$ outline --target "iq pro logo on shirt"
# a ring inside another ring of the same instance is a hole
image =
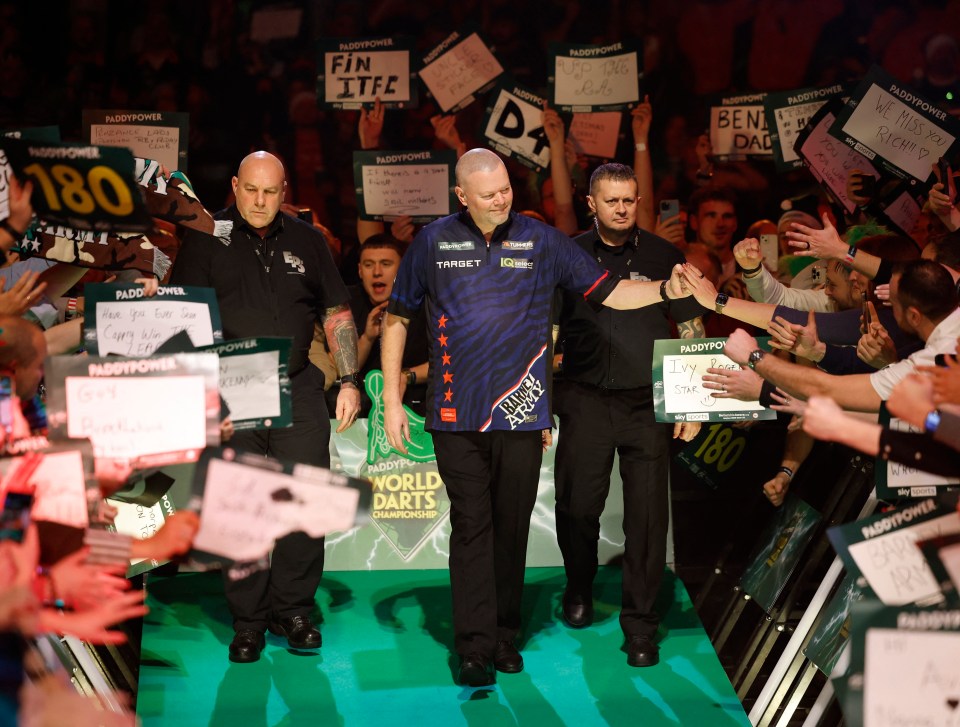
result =
[[[533,268],[533,260],[518,258],[503,257],[505,258],[501,258],[501,267],[517,269],[532,270]]]

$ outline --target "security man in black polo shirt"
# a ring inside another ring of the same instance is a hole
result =
[[[654,641],[659,619],[653,608],[665,567],[668,520],[669,441],[666,426],[655,422],[652,389],[653,340],[671,336],[670,318],[677,322],[681,338],[703,337],[702,308],[688,297],[632,310],[593,307],[580,296],[564,293],[561,307],[559,340],[562,348],[562,376],[556,383],[555,410],[559,417],[559,437],[555,463],[557,535],[568,582],[562,600],[562,616],[569,627],[582,628],[593,622],[592,585],[598,566],[599,519],[608,493],[614,454],[618,453],[623,484],[625,548],[621,621],[630,665],[649,666],[659,662],[658,648]],[[681,252],[668,242],[636,227],[638,184],[632,168],[621,164],[603,164],[592,174],[587,202],[595,217],[595,229],[578,236],[575,241],[613,275],[621,279],[652,280],[668,278],[674,265],[685,261]],[[699,429],[699,424],[677,423],[672,436],[690,441]]]
[[[293,340],[289,364],[292,388],[293,424],[291,428],[238,432],[231,441],[238,449],[328,468],[330,424],[324,399],[324,374],[307,360],[317,318],[322,319],[327,341],[336,363],[340,386],[336,412],[340,432],[354,423],[360,406],[357,384],[357,333],[348,304],[349,297],[322,234],[310,225],[280,211],[286,185],[283,164],[274,156],[261,150],[245,157],[232,181],[236,203],[214,217],[233,224],[228,243],[198,231],[187,231],[171,274],[171,283],[215,288],[226,340],[257,336],[290,336]],[[228,651],[231,662],[256,662],[265,644],[264,630],[286,637],[292,648],[318,648],[322,637],[310,619],[323,569],[324,541],[299,532],[277,541],[269,567],[239,580],[224,579],[226,597],[233,615],[235,635]]]

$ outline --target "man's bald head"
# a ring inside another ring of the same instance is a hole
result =
[[[467,178],[476,171],[488,173],[497,171],[501,168],[505,168],[499,156],[490,150],[481,148],[476,148],[468,151],[458,160],[455,171],[457,185],[463,187]]]
[[[264,151],[258,151],[250,154],[241,161],[237,173],[232,182],[237,208],[242,218],[253,228],[264,228],[271,224],[275,218],[283,201],[285,189],[285,172],[282,162],[274,155]]]

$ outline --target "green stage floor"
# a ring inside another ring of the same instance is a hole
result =
[[[332,572],[324,579],[317,599],[324,613],[323,647],[318,653],[288,650],[285,641],[268,634],[266,652],[257,664],[230,665],[226,648],[233,636],[218,574],[189,574],[149,580],[151,613],[144,620],[138,711],[144,727],[204,725],[230,727],[368,725],[399,727],[404,725],[578,727],[607,724],[613,727],[672,725],[719,727],[750,724],[680,582],[668,571],[662,590],[660,612],[665,614],[659,666],[640,669],[627,666],[615,606],[619,601],[619,569],[602,568],[597,583],[597,620],[593,627],[575,632],[557,621],[558,599],[565,580],[561,568],[527,569],[524,673],[498,676],[496,687],[471,689],[454,684],[448,572],[442,571]]]

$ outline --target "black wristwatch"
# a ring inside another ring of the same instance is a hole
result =
[[[722,315],[723,313],[723,309],[727,304],[729,299],[729,295],[720,291],[717,296],[715,300],[715,313]]]
[[[359,388],[359,382],[358,378],[357,373],[351,373],[340,376],[337,380],[337,385],[342,387],[344,384],[355,386],[353,387]]]
[[[760,349],[756,349],[749,355],[747,365],[751,370],[755,370],[756,366],[759,362],[766,354],[766,352]]]

